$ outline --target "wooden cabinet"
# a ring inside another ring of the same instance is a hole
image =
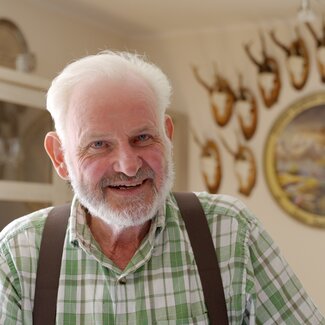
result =
[[[45,108],[46,92],[50,84],[48,80],[29,74],[10,69],[0,67],[0,229],[13,219],[45,206],[60,204],[71,199],[71,192],[67,184],[58,178],[43,147],[44,135],[53,128],[51,117]]]

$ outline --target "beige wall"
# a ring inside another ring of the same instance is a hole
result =
[[[68,62],[83,55],[96,53],[101,50],[109,48],[113,49],[118,48],[123,48],[126,46],[124,37],[105,28],[95,24],[91,24],[75,16],[69,15],[63,10],[57,9],[54,2],[53,7],[48,8],[38,0],[0,0],[0,18],[7,18],[15,22],[22,31],[27,41],[30,51],[36,54],[37,66],[34,73],[41,76],[51,78],[57,74],[65,65]]]
[[[245,41],[254,40],[253,51],[259,53],[258,26],[244,26],[228,28],[221,30],[197,31],[147,38],[128,39],[97,26],[85,23],[74,17],[70,17],[61,12],[50,12],[41,5],[36,7],[32,2],[27,6],[19,0],[0,0],[1,15],[14,20],[23,31],[32,51],[36,53],[38,62],[36,74],[51,78],[68,62],[87,53],[94,53],[103,48],[126,49],[136,49],[140,52],[145,51],[154,62],[158,63],[171,79],[175,90],[171,109],[189,116],[189,122],[202,137],[217,137],[221,133],[231,139],[233,135],[234,125],[220,131],[214,124],[211,118],[207,95],[195,80],[190,69],[190,64],[197,64],[206,80],[211,78],[212,63],[216,62],[220,72],[231,81],[232,85],[237,85],[237,69],[243,73],[245,83],[254,89],[257,95],[255,79],[256,71],[244,55],[241,44]],[[325,260],[322,255],[325,244],[325,230],[315,229],[304,225],[287,216],[274,201],[266,185],[263,169],[263,153],[266,137],[275,119],[286,106],[295,100],[314,91],[325,89],[319,80],[313,55],[314,44],[304,29],[302,34],[308,42],[312,61],[311,76],[303,91],[297,92],[289,86],[284,69],[284,54],[270,45],[270,51],[278,58],[282,68],[283,89],[278,104],[268,111],[260,105],[260,116],[257,134],[249,143],[254,149],[258,166],[258,184],[249,198],[237,194],[236,180],[232,171],[232,161],[227,153],[222,156],[224,168],[222,185],[220,191],[238,196],[253,210],[279,245],[285,256],[310,294],[325,313],[325,300],[324,296],[325,282]],[[183,189],[194,190],[205,190],[199,170],[199,149],[189,134],[184,140],[184,147],[189,141],[189,148],[187,182],[181,182]],[[271,25],[287,40],[292,35],[287,31],[293,26],[279,22]]]
[[[281,68],[282,90],[277,104],[268,110],[263,106],[256,85],[256,69],[250,62],[243,51],[242,44],[253,40],[252,51],[258,56],[260,52],[260,45],[258,33],[259,28],[264,31],[274,28],[278,37],[287,44],[294,36],[291,23],[274,22],[263,26],[250,25],[242,26],[235,26],[221,30],[195,31],[176,34],[163,35],[154,39],[137,39],[134,44],[143,49],[167,72],[174,86],[174,96],[171,108],[185,113],[189,115],[189,122],[202,139],[210,137],[214,138],[222,149],[222,145],[218,137],[221,133],[230,143],[234,144],[234,131],[236,127],[236,119],[232,119],[229,126],[221,129],[217,127],[213,121],[206,91],[194,79],[191,69],[192,64],[196,64],[205,80],[212,81],[213,65],[215,61],[220,73],[229,80],[233,87],[238,87],[237,70],[243,74],[245,85],[253,89],[258,99],[259,109],[259,120],[256,134],[249,142],[249,146],[253,149],[257,161],[258,171],[257,184],[250,197],[245,197],[237,192],[237,182],[233,170],[233,161],[229,154],[222,150],[223,176],[220,192],[237,196],[251,208],[280,247],[282,252],[316,303],[325,313],[325,281],[324,277],[325,269],[325,261],[323,252],[325,245],[325,231],[307,226],[288,216],[278,205],[273,198],[267,186],[264,174],[263,155],[266,138],[276,118],[290,104],[305,95],[318,91],[325,91],[325,84],[321,84],[316,67],[314,42],[303,26],[301,32],[308,45],[311,62],[310,76],[304,89],[300,91],[295,90],[290,86],[285,69],[285,54],[277,48],[266,38],[268,51],[278,60]],[[188,190],[206,190],[200,172],[200,164],[199,159],[200,151],[189,132],[189,151]]]

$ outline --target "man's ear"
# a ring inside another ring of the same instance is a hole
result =
[[[44,142],[44,146],[47,153],[50,158],[55,169],[58,175],[64,180],[69,180],[69,177],[68,172],[64,158],[63,150],[61,141],[58,136],[56,132],[50,132],[46,134]]]
[[[166,133],[169,139],[172,140],[173,138],[174,129],[174,125],[172,119],[169,115],[166,114],[165,117],[165,127]]]

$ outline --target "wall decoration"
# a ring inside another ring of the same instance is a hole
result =
[[[275,32],[273,30],[270,32],[270,36],[273,41],[279,48],[283,50],[286,55],[286,66],[289,76],[290,82],[293,87],[298,90],[302,89],[306,83],[309,75],[309,57],[307,49],[304,41],[301,37],[299,33],[298,28],[296,28],[297,39],[295,39],[288,45],[283,44],[276,36]]]
[[[243,51],[252,63],[251,67],[257,67],[257,82],[258,90],[255,95],[251,87],[244,84],[242,75],[239,74],[237,87],[232,88],[233,81],[229,82],[220,74],[214,66],[214,78],[211,83],[207,82],[199,73],[197,66],[192,66],[192,71],[197,82],[208,92],[211,110],[216,127],[219,129],[222,146],[218,149],[218,157],[227,151],[234,160],[234,173],[238,183],[237,191],[242,195],[250,196],[257,182],[257,169],[254,148],[249,146],[248,143],[256,133],[259,117],[259,105],[270,108],[279,102],[282,84],[279,61],[268,53],[265,41],[270,41],[274,48],[279,48],[286,56],[285,65],[288,75],[288,81],[295,90],[302,91],[307,83],[311,71],[311,64],[316,61],[310,59],[310,53],[307,48],[305,41],[300,34],[300,30],[296,25],[294,38],[285,44],[281,39],[281,34],[272,29],[266,33],[260,32],[261,53],[254,53],[252,48],[253,42],[244,42]],[[325,20],[323,20],[322,33],[319,37],[309,22],[299,27],[308,28],[316,42],[317,47],[317,66],[323,83],[325,83]],[[222,136],[232,129],[237,133],[238,141],[234,148],[228,144]],[[199,145],[202,151],[200,158],[201,162],[206,143]],[[230,121],[232,114],[236,115],[236,126]],[[211,166],[210,173],[214,173],[215,169]],[[309,166],[311,173],[314,164]],[[287,186],[291,191],[294,186]],[[325,206],[324,199],[321,204]],[[239,142],[239,136],[243,143]],[[206,188],[208,186],[205,178]],[[205,175],[208,175],[205,168]]]
[[[239,85],[238,90],[236,96],[235,110],[237,114],[237,118],[241,131],[243,135],[246,140],[250,140],[255,133],[257,125],[258,118],[258,114],[257,103],[255,96],[251,90],[243,85],[242,76],[243,75],[239,74]]]
[[[192,66],[192,70],[196,79],[207,91],[209,95],[210,106],[214,120],[217,125],[222,127],[226,125],[229,121],[231,117],[233,112],[233,108],[235,100],[235,96],[227,80],[218,73],[215,68],[214,75],[214,81],[209,85],[200,75],[196,66]]]
[[[221,183],[222,177],[222,168],[220,152],[219,148],[216,142],[212,139],[207,139],[203,144],[198,138],[192,130],[195,141],[200,148],[201,152],[200,153],[200,165],[202,177],[206,187],[209,193],[216,194],[218,191]]]
[[[316,45],[316,57],[318,70],[321,78],[321,82],[325,83],[325,22],[323,21],[322,31],[322,35],[318,36],[313,27],[310,23],[307,22],[306,25],[307,29],[309,30],[315,41]]]
[[[264,38],[262,34],[260,34],[262,49],[262,60],[260,61],[254,57],[251,51],[251,43],[244,44],[244,49],[247,55],[251,61],[258,69],[258,87],[264,103],[267,108],[272,107],[277,101],[280,93],[281,87],[281,81],[280,77],[279,66],[277,62],[274,58],[267,54],[265,42]]]
[[[246,196],[250,196],[251,192],[256,185],[257,171],[255,158],[252,150],[246,145],[241,144],[238,139],[237,149],[232,149],[224,138],[221,135],[220,138],[227,152],[233,157],[234,165],[234,172],[238,181],[238,192]]]
[[[267,140],[265,148],[264,161],[266,177],[269,188],[275,199],[286,212],[293,217],[311,226],[325,227],[325,93],[321,92],[307,96],[290,105],[279,117],[272,128]]]

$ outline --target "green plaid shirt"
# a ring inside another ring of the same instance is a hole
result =
[[[56,324],[64,325],[143,324],[177,325],[208,324],[207,311],[204,302],[200,280],[187,233],[174,198],[170,195],[165,206],[154,218],[149,232],[131,261],[123,271],[116,267],[101,251],[86,224],[83,210],[76,199],[73,202],[64,248],[58,296]],[[313,304],[297,279],[279,253],[278,249],[256,219],[241,202],[228,196],[198,193],[207,217],[219,259],[230,324],[325,324],[325,320]],[[49,209],[45,209],[16,220],[2,231],[0,238],[0,324],[5,325],[18,324],[31,325],[37,261],[43,226]]]

